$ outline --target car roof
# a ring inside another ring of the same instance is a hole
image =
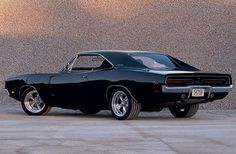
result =
[[[146,51],[128,50],[93,50],[89,51],[83,51],[78,53],[78,55],[94,54],[103,56],[103,57],[111,63],[112,63],[113,66],[126,67],[134,67],[145,68],[147,67],[142,64],[141,64],[130,56],[129,54],[134,53],[149,53],[162,54],[152,51]],[[163,53],[162,55],[164,55]]]
[[[163,53],[154,51],[148,51],[134,50],[91,50],[89,51],[82,51],[77,53],[79,54],[94,53],[94,54],[98,53],[96,54],[111,53],[122,53],[120,54],[125,53],[152,53],[161,54],[165,55]]]

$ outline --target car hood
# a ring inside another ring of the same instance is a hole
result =
[[[5,81],[7,81],[22,80],[27,81],[28,79],[34,77],[32,78],[41,77],[47,77],[56,75],[58,73],[35,73],[33,74],[27,74],[19,75],[10,77]]]

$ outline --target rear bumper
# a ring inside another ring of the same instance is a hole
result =
[[[197,86],[193,86],[177,87],[170,87],[163,85],[162,88],[162,92],[165,93],[187,93],[192,92],[190,91],[194,88],[203,88],[208,91],[212,93],[223,93],[232,91],[233,87],[233,85],[223,87],[219,87],[205,86],[200,86],[202,85]]]
[[[167,93],[172,94],[186,94],[185,100],[191,98],[192,89],[197,88],[199,88],[204,89],[205,93],[204,99],[207,100],[211,98],[213,101],[213,98],[215,94],[218,95],[223,93],[227,93],[231,91],[232,91],[233,87],[233,85],[222,87],[203,86],[199,85],[198,87],[197,85],[195,86],[176,87],[170,87],[163,85],[162,88],[162,92],[167,94]]]

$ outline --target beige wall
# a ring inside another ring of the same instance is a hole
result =
[[[94,0],[0,0],[0,81],[11,75],[32,72],[58,71],[76,52],[83,50],[103,49],[153,50],[167,53],[179,58],[201,69],[214,72],[231,73],[236,82],[236,4],[235,0],[181,0]],[[225,100],[205,105],[204,108],[236,108],[236,99],[235,90]]]

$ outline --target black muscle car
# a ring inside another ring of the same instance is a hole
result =
[[[185,63],[171,56],[154,52],[140,51],[114,51],[86,51],[78,53],[60,72],[56,73],[34,74],[23,75],[9,78],[6,82],[5,85],[10,97],[20,101],[23,109],[28,115],[44,115],[48,113],[51,107],[58,107],[79,110],[86,114],[95,114],[102,110],[111,110],[114,117],[120,120],[129,119],[133,119],[137,117],[140,111],[161,111],[161,109],[167,107],[175,117],[192,117],[197,111],[200,103],[204,103],[211,102],[215,100],[223,99],[233,88],[231,76],[227,74],[209,73],[205,73],[196,68]]]

